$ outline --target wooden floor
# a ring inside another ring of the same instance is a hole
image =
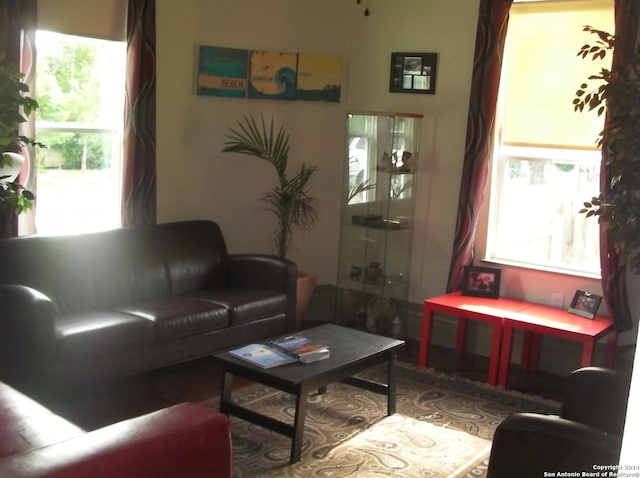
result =
[[[220,368],[210,357],[127,378],[116,382],[72,392],[57,401],[46,404],[63,416],[85,429],[92,429],[185,401],[201,402],[218,395],[220,390],[221,374]],[[459,354],[454,350],[433,345],[430,356],[430,366],[442,372],[482,382],[486,381],[488,358],[470,354]],[[562,398],[564,378],[542,372],[525,372],[514,366],[510,375],[509,388],[558,400]],[[418,342],[408,341],[406,346],[400,352],[399,359],[411,363],[417,363]],[[233,383],[238,388],[249,384],[245,381],[237,379]]]
[[[488,374],[489,357],[467,353],[461,354],[452,349],[435,345],[431,345],[430,349],[429,366],[439,371],[452,375],[456,375],[480,382],[486,382]],[[516,365],[510,368],[508,389],[556,400],[561,400],[564,392],[564,377],[541,371],[533,372],[526,372]],[[408,361],[412,363],[417,363],[419,343],[410,341],[405,348]]]

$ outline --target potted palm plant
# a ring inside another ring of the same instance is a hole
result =
[[[27,121],[26,117],[37,108],[38,104],[35,100],[26,95],[30,89],[22,80],[23,75],[13,66],[4,64],[4,55],[0,53],[0,211],[10,210],[17,215],[31,208],[34,195],[18,182],[17,178],[25,158],[17,153],[27,145],[41,145],[31,138],[19,134],[18,129],[20,124]]]
[[[222,151],[226,153],[232,152],[252,156],[269,162],[275,169],[278,181],[273,188],[264,193],[262,198],[270,212],[277,218],[273,238],[274,253],[284,259],[292,246],[294,231],[310,230],[317,218],[318,212],[316,200],[310,193],[310,181],[316,170],[315,166],[301,165],[300,169],[292,178],[287,175],[289,152],[289,135],[282,124],[276,129],[273,119],[266,123],[263,115],[258,122],[253,116],[246,116],[236,124],[236,128],[229,128],[224,147]],[[317,279],[316,275],[298,271],[298,278],[296,317],[296,328],[300,327],[302,319],[310,300]]]

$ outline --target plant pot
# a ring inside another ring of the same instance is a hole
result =
[[[296,305],[295,328],[297,330],[301,329],[302,322],[310,302],[317,279],[317,275],[300,271],[299,270],[297,278],[297,298]]]
[[[0,176],[7,176],[9,177],[4,179],[9,182],[14,181],[18,176],[20,172],[25,161],[24,156],[16,153],[10,152],[6,152],[1,154],[10,156],[13,164],[11,166],[7,165],[0,168]]]

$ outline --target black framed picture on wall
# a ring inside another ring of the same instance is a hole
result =
[[[390,92],[418,93],[423,94],[435,94],[437,55],[436,53],[409,53],[395,52],[391,54],[390,79]]]

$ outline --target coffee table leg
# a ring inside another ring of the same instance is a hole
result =
[[[290,463],[295,463],[299,461],[301,457],[302,446],[303,442],[304,426],[306,417],[306,413],[309,390],[306,386],[302,386],[297,395],[296,408],[293,427],[294,428],[293,432],[291,452]]]
[[[388,385],[388,395],[387,399],[388,409],[387,415],[391,415],[395,414],[396,410],[396,366],[397,356],[395,351],[389,352],[388,365],[387,381]]]
[[[233,386],[233,374],[227,373],[224,368],[222,371],[222,383],[221,387],[220,408],[220,413],[225,413],[226,409],[226,404],[231,402],[231,397]]]

